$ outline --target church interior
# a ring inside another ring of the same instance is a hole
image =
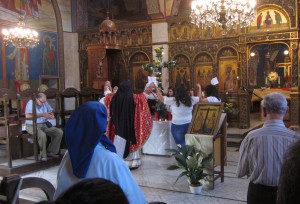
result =
[[[131,80],[135,93],[142,93],[151,75],[155,77],[160,87],[166,95],[169,86],[183,84],[190,90],[196,90],[196,84],[206,87],[215,76],[218,80],[217,88],[222,102],[219,113],[220,124],[212,134],[214,135],[212,145],[215,156],[213,166],[215,173],[211,182],[212,186],[204,187],[200,195],[191,194],[185,178],[180,179],[175,183],[179,172],[166,170],[176,160],[165,149],[176,147],[170,133],[170,122],[163,118],[154,122],[152,131],[148,141],[141,150],[142,156],[142,166],[131,172],[149,202],[158,201],[166,203],[246,203],[248,182],[247,178],[237,178],[235,173],[239,155],[239,146],[246,133],[262,124],[264,120],[259,106],[264,96],[272,92],[279,92],[285,95],[290,109],[284,117],[285,126],[300,126],[300,101],[299,34],[299,1],[291,0],[257,0],[253,12],[245,11],[244,17],[228,18],[226,12],[235,12],[233,8],[224,3],[239,1],[219,0],[223,7],[214,20],[209,17],[210,13],[201,15],[193,11],[192,0],[60,0],[45,1],[0,0],[0,30],[4,30],[0,36],[0,171],[1,183],[10,183],[22,178],[36,177],[45,179],[55,187],[58,168],[61,158],[54,158],[44,162],[38,160],[38,145],[35,135],[30,135],[24,131],[25,110],[26,102],[42,91],[54,108],[55,125],[63,129],[73,111],[86,101],[97,101],[104,93],[104,83],[109,80],[113,87],[126,80]],[[24,203],[36,202],[46,198],[42,191],[26,187],[18,194]],[[38,32],[38,38],[33,35],[27,38],[14,39],[6,33],[16,26],[29,28]],[[0,184],[0,195],[6,196],[5,184]],[[155,139],[157,135],[163,137]]]

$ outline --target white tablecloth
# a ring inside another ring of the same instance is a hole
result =
[[[177,147],[175,142],[171,133],[171,122],[169,121],[153,121],[153,126],[151,134],[149,138],[142,148],[142,152],[145,154],[162,155],[169,156],[172,154],[169,152],[165,150],[167,149],[176,149]]]

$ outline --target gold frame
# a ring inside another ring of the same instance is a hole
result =
[[[221,102],[217,103],[201,103],[197,104],[194,108],[192,122],[191,122],[187,133],[190,134],[214,135],[217,133],[218,129],[217,127],[220,119],[224,104]]]
[[[238,60],[236,56],[233,57],[224,58],[220,58],[219,61],[219,90],[230,91],[232,91],[237,90],[239,85],[238,82],[237,78],[238,74]],[[234,77],[233,75],[233,70],[235,75]],[[229,69],[229,70],[226,69],[230,68]]]

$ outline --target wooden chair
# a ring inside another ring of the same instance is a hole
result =
[[[32,137],[33,141],[34,148],[33,151],[35,160],[38,161],[38,150],[37,131],[37,124],[36,109],[36,105],[35,100],[37,92],[31,89],[27,89],[25,90],[20,92],[19,97],[20,102],[19,112],[19,117],[22,122],[22,125],[25,125],[25,120],[32,120],[33,122],[33,136],[30,135],[26,133],[22,134],[22,138],[25,139],[31,138]],[[25,111],[26,105],[29,100],[31,100],[33,101],[32,105],[33,117],[32,119],[26,119],[25,115]],[[22,130],[24,130],[23,127]]]
[[[5,177],[4,177],[1,182],[0,189],[0,203],[7,204],[12,204],[23,203],[23,199],[19,199],[19,191],[24,189],[33,188],[38,188],[42,190],[45,194],[47,198],[48,201],[52,201],[53,199],[54,194],[55,190],[54,186],[48,181],[42,178],[34,177],[30,177],[22,178],[18,175],[10,175]],[[28,201],[25,201],[24,203],[28,203]]]
[[[61,113],[62,127],[64,127],[67,121],[67,120],[73,112],[79,105],[79,92],[77,89],[70,87],[71,88],[66,88],[61,94],[61,107],[60,109]]]
[[[17,144],[13,144],[13,143],[17,143],[18,138],[20,134],[20,130],[19,126],[20,124],[19,119],[17,114],[10,114],[11,112],[12,107],[11,105],[13,101],[16,103],[18,102],[16,93],[10,90],[6,90],[2,89],[0,91],[0,104],[1,102],[3,108],[2,111],[2,117],[0,117],[0,131],[1,143],[6,145],[7,159],[8,167],[11,168],[12,166],[13,150],[12,152],[13,147]],[[19,150],[18,148],[14,148],[14,152],[15,154],[19,154]]]
[[[60,108],[60,95],[58,90],[54,88],[49,88],[42,92],[46,95],[48,103],[50,104],[53,109],[53,111],[55,118],[56,122],[56,126],[59,127],[60,125],[60,117],[61,113]]]
[[[79,93],[79,105],[80,105],[88,101],[96,101],[97,99],[97,91],[96,93],[95,89],[89,87],[85,87],[81,89]]]
[[[14,100],[8,99],[10,100],[8,102],[9,114],[13,114],[11,113],[16,112],[17,106],[16,108],[16,101]],[[16,93],[13,91],[9,89],[5,88],[0,88],[0,96],[3,96],[4,94],[8,94],[15,97],[12,98],[16,99]],[[2,111],[4,111],[3,106],[5,104],[2,104],[2,108],[3,110],[1,110],[2,114],[1,112],[0,115],[2,115],[5,113]],[[11,103],[14,101],[15,103],[15,104]]]
[[[40,92],[44,92],[48,89],[50,88],[45,84],[40,84],[38,90]]]

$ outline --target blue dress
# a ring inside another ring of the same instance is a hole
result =
[[[95,148],[87,173],[85,178],[103,178],[111,181],[120,186],[124,192],[127,197],[130,204],[146,204],[147,202],[141,190],[132,176],[130,171],[128,167],[124,162],[117,154],[107,150],[100,142]],[[67,151],[62,161],[59,168],[58,173],[57,188],[54,196],[54,200],[59,196],[71,186],[80,181],[81,179],[75,176],[73,173],[70,157]]]

